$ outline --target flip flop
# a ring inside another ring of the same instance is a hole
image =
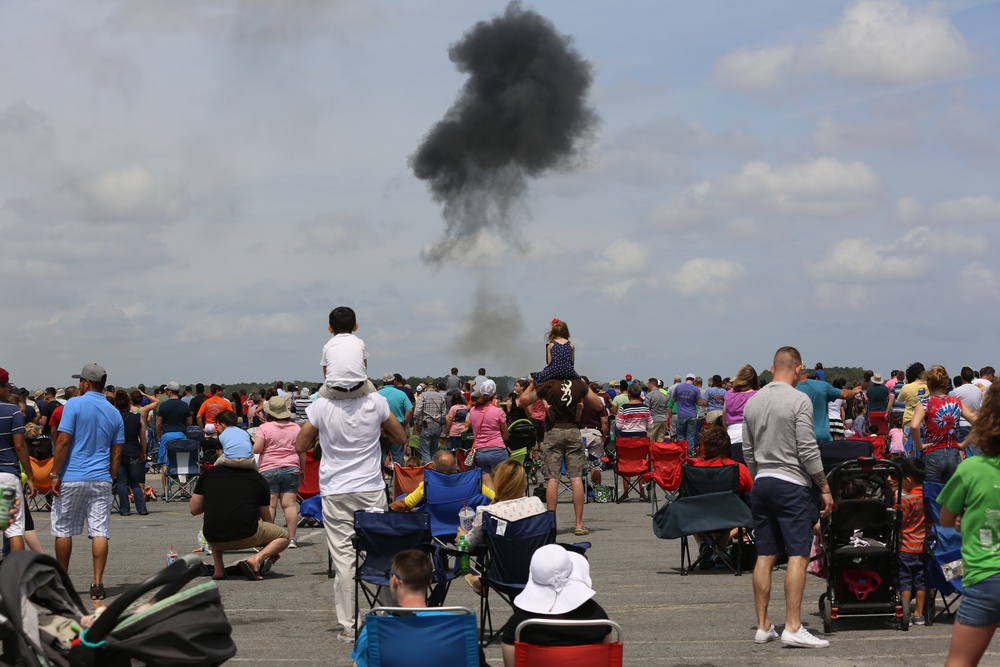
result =
[[[254,570],[247,560],[245,560],[238,563],[240,570],[249,581],[258,581],[263,578]]]
[[[280,555],[275,555],[264,560],[259,569],[259,573],[262,577],[268,573],[271,569],[274,564],[280,559]]]

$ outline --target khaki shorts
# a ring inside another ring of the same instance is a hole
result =
[[[666,435],[667,424],[666,420],[661,422],[654,422],[651,428],[647,432],[650,442],[663,442]]]
[[[283,528],[275,524],[259,520],[257,531],[254,535],[243,539],[224,542],[214,542],[210,544],[215,549],[222,551],[233,551],[249,549],[255,547],[262,547],[277,539],[284,538],[288,538],[288,532]]]
[[[568,478],[581,478],[587,466],[587,457],[584,447],[581,433],[578,428],[557,428],[546,432],[545,436],[542,471],[545,479],[557,479],[561,477],[562,464],[565,462]]]

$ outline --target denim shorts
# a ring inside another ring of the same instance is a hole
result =
[[[972,627],[987,627],[1000,623],[1000,573],[970,586],[965,586],[956,618],[961,624]]]
[[[506,447],[494,447],[490,448],[477,449],[475,456],[475,466],[480,469],[486,474],[491,474],[495,466],[496,466],[509,458],[509,453]]]
[[[271,494],[276,494],[297,493],[300,482],[300,475],[295,471],[299,470],[295,467],[281,467],[260,472],[268,484]]]

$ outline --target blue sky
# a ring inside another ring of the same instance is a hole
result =
[[[1000,232],[1000,2],[717,2],[525,3],[551,21],[595,67],[591,101],[602,121],[581,165],[532,181],[519,240],[484,234],[471,251],[438,268],[424,265],[419,255],[444,229],[439,210],[406,161],[464,83],[446,49],[476,23],[504,10],[500,2],[124,1],[6,3],[0,12],[0,157],[1,296],[0,363],[20,385],[64,384],[86,362],[99,361],[117,384],[319,377],[319,357],[330,307],[355,306],[373,373],[443,374],[454,364],[469,374],[482,364],[495,374],[525,375],[543,362],[542,336],[552,316],[569,322],[581,370],[599,379],[684,373],[731,375],[745,361],[763,369],[778,345],[796,344],[810,363],[863,365],[884,373],[915,360],[948,366],[997,364],[992,345],[1000,287],[994,255]]]

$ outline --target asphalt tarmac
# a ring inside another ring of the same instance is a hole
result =
[[[750,573],[737,577],[720,569],[680,576],[680,542],[656,539],[651,530],[650,506],[636,500],[621,504],[587,504],[584,517],[591,534],[586,538],[573,537],[572,508],[567,500],[559,505],[559,541],[590,540],[593,545],[588,553],[597,600],[624,629],[625,665],[702,667],[759,665],[844,667],[857,665],[906,666],[943,665],[953,628],[950,620],[901,632],[883,618],[838,619],[834,635],[822,635],[822,621],[816,604],[825,582],[809,575],[802,614],[810,630],[830,640],[830,648],[810,650],[783,648],[778,642],[760,646],[753,643],[755,624]],[[230,662],[241,665],[348,666],[351,647],[338,641],[332,594],[332,581],[326,577],[327,557],[322,529],[299,529],[299,549],[287,550],[270,575],[258,583],[232,577],[218,584],[239,652]],[[112,516],[110,557],[104,582],[110,599],[164,566],[170,544],[181,554],[195,549],[200,519],[189,515],[186,502],[150,502],[148,516]],[[77,589],[87,601],[92,569],[87,539],[77,537],[69,573]],[[457,580],[446,602],[478,610],[478,597],[463,581]],[[780,632],[784,613],[783,571],[775,572],[771,611]],[[44,548],[51,553],[48,513],[38,512],[33,515]],[[1000,665],[1000,640],[995,639],[981,664]],[[491,664],[501,664],[500,651],[495,644],[485,652]],[[498,600],[493,613],[505,621],[507,611]],[[226,560],[235,562],[248,554],[233,553]],[[159,479],[150,475],[149,482],[159,489]]]

